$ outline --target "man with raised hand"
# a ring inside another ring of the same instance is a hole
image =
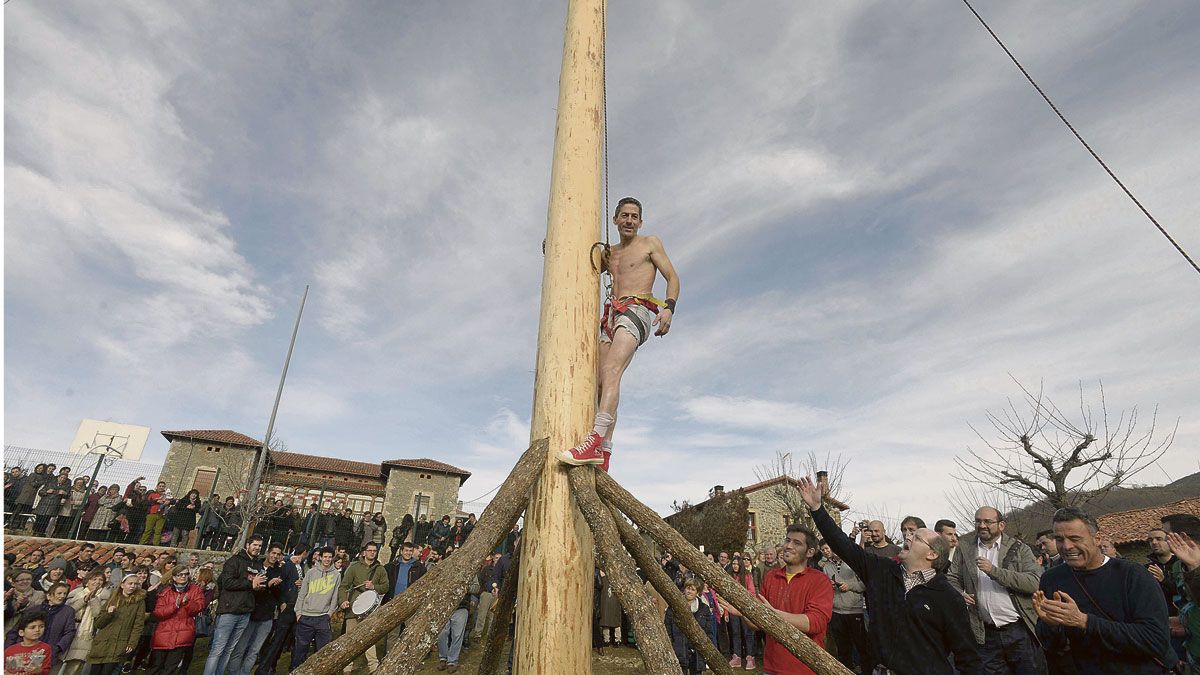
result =
[[[680,288],[679,279],[659,237],[639,235],[642,224],[642,204],[634,197],[624,197],[618,203],[612,220],[618,229],[620,240],[603,258],[602,268],[610,273],[612,280],[612,295],[606,302],[601,322],[598,407],[593,429],[579,445],[561,452],[558,459],[570,465],[594,464],[606,472],[612,451],[612,439],[618,408],[620,382],[636,351],[653,333],[658,336],[665,336],[670,329]],[[667,282],[666,300],[660,300],[651,295],[656,274],[661,274]]]
[[[1042,571],[1029,546],[1005,533],[1006,523],[1003,514],[993,507],[985,506],[977,510],[974,518],[975,532],[962,537],[959,544],[960,557],[951,565],[948,577],[951,585],[961,592],[967,605],[976,642],[980,648],[985,673],[1043,674],[1046,668],[1041,650],[1034,634],[1037,618],[1032,605],[1032,597],[1037,588]]]
[[[947,581],[944,572],[948,565],[949,543],[936,532],[923,528],[915,530],[905,542],[896,560],[872,554],[852,541],[838,526],[824,508],[821,488],[809,476],[800,479],[799,490],[819,531],[833,552],[855,571],[864,584],[870,634],[878,651],[877,658],[881,665],[900,675],[951,675],[956,672],[969,675],[980,673],[980,662],[963,598]]]
[[[1039,589],[1033,596],[1033,605],[1038,616],[1037,633],[1050,661],[1058,668],[1073,665],[1075,672],[1093,674],[1160,674],[1168,671],[1178,661],[1170,646],[1166,603],[1156,581],[1140,564],[1106,556],[1100,550],[1099,526],[1091,516],[1078,508],[1064,507],[1055,512],[1052,522],[1058,551],[1065,563],[1044,572]]]

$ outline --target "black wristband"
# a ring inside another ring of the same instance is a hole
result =
[[[676,305],[676,299],[670,298],[665,300],[666,308],[670,310],[674,313]]]

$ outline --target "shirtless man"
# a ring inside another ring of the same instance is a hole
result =
[[[648,339],[652,329],[658,337],[669,332],[680,287],[679,279],[658,237],[638,235],[643,223],[641,202],[631,197],[625,197],[618,202],[613,220],[618,229],[620,240],[605,258],[603,268],[611,273],[614,294],[605,304],[600,337],[598,409],[593,430],[582,443],[559,454],[560,460],[570,465],[598,464],[607,472],[619,399],[620,381],[637,348]],[[661,274],[667,283],[666,301],[658,300],[651,295],[656,274]]]

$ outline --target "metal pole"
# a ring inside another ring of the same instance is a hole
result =
[[[327,485],[327,481],[323,481],[321,486],[319,495],[316,503],[317,507],[316,516],[313,520],[311,531],[306,533],[308,541],[310,545],[310,550],[317,548],[316,543],[316,532],[319,526],[320,517],[322,510],[323,496]]]
[[[72,525],[69,531],[74,532],[73,539],[80,539],[82,523],[82,515],[83,511],[86,507],[92,493],[92,486],[95,482],[106,454],[100,454],[86,489],[84,500],[79,510],[74,516]]]
[[[253,516],[252,511],[256,502],[262,474],[266,463],[268,450],[283,389],[293,352],[304,307],[310,286],[306,284],[300,307],[298,312],[277,390],[265,437],[263,442],[262,451],[256,459],[247,495],[248,505],[242,509],[247,516],[235,544],[234,550],[239,550],[244,546],[249,534],[249,526]]]

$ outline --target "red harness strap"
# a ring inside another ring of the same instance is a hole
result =
[[[610,340],[614,339],[616,315],[625,313],[632,304],[641,305],[657,315],[660,306],[647,298],[636,296],[626,296],[619,299],[609,298],[605,301],[604,311],[601,322],[601,328]]]

